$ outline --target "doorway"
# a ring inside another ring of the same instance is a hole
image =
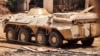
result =
[[[43,0],[31,0],[29,4],[29,8],[33,8],[36,7],[43,8]]]

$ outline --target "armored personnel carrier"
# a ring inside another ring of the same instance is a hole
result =
[[[73,17],[73,15],[76,15],[80,13],[76,12],[72,12],[64,13],[59,13],[49,14],[45,9],[41,8],[33,8],[26,14],[22,14],[14,15],[3,21],[4,32],[6,33],[6,38],[8,42],[13,42],[11,41],[15,40],[23,42],[30,42],[32,41],[32,37],[35,36],[34,39],[35,37],[36,44],[42,45],[46,45],[50,44],[50,46],[54,47],[58,47],[62,45],[64,40],[71,44],[76,43],[78,42],[76,41],[81,41],[82,43],[82,45],[89,46],[91,46],[94,40],[94,38],[99,36],[100,35],[98,29],[99,29],[99,25],[100,24],[96,23],[96,20],[97,16],[93,13],[82,13],[78,16],[77,17]]]

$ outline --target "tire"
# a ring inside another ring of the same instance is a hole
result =
[[[19,32],[19,36],[18,34],[19,41],[24,42],[31,42],[31,36],[30,32],[26,29],[21,29]]]
[[[61,35],[57,32],[51,32],[49,36],[49,42],[52,47],[58,47],[62,46],[63,42],[63,39]]]
[[[17,38],[18,35],[16,31],[11,27],[8,27],[6,31],[6,40],[9,42],[13,42],[14,40],[18,40],[18,36]]]
[[[40,45],[48,45],[49,44],[48,41],[48,37],[47,37],[45,32],[43,31],[39,31],[36,35],[36,43]]]
[[[88,38],[90,39],[82,40],[81,41],[83,46],[91,46],[93,44],[94,40],[94,38]]]

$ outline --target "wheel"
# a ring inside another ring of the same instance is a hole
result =
[[[41,31],[39,31],[36,35],[36,43],[40,45],[48,45],[49,44],[48,41],[48,37],[47,37],[45,32]]]
[[[49,42],[52,47],[58,47],[62,46],[63,42],[63,39],[61,35],[57,32],[51,32],[49,36]]]
[[[8,42],[13,42],[14,40],[18,40],[17,33],[12,27],[8,27],[6,31],[6,38]]]
[[[68,44],[76,44],[78,42],[75,40],[72,40],[68,41]]]
[[[93,44],[94,40],[94,38],[88,38],[90,39],[82,40],[81,41],[83,46],[91,46]]]
[[[19,32],[19,36],[18,34],[19,41],[24,42],[31,42],[31,36],[30,32],[26,29],[21,29]]]

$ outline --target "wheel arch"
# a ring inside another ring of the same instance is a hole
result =
[[[18,31],[23,28],[29,30],[27,31],[33,32],[33,30],[29,27],[25,25],[21,25],[11,24],[7,24],[4,28],[4,32],[6,32],[6,29],[10,27],[14,28],[16,31],[16,32],[20,32]]]
[[[6,32],[7,28],[11,27],[14,28],[15,28],[15,25],[11,24],[7,24],[4,28],[4,32]]]
[[[32,33],[34,31],[28,26],[24,25],[20,25],[19,27],[19,31],[21,29],[25,29]]]
[[[48,29],[42,27],[38,27],[37,33],[39,31],[43,31],[47,36],[49,32]]]
[[[63,39],[64,39],[64,37],[60,31],[56,29],[52,29],[51,32],[56,32],[60,34]]]

